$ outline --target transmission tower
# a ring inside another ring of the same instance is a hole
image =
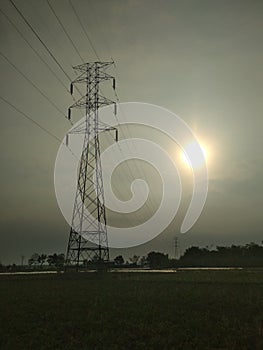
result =
[[[114,62],[95,62],[91,63],[86,63],[72,68],[81,74],[71,83],[70,88],[72,94],[74,84],[82,83],[86,85],[86,91],[85,95],[73,104],[69,109],[68,118],[71,119],[71,109],[76,108],[81,108],[85,110],[85,120],[79,125],[71,130],[70,134],[84,134],[84,138],[81,156],[79,162],[77,186],[73,210],[72,221],[69,238],[66,257],[66,266],[75,266],[84,265],[89,261],[109,261],[109,254],[104,196],[101,161],[100,158],[100,146],[99,133],[103,131],[116,130],[116,142],[117,140],[117,129],[113,127],[102,125],[99,120],[99,108],[106,105],[114,104],[114,112],[116,115],[116,103],[102,95],[100,91],[100,83],[108,80],[112,81],[113,90],[115,87],[115,78],[105,72]]]

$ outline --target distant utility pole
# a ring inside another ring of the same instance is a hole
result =
[[[174,240],[174,253],[175,259],[179,259],[180,258],[180,254],[179,243],[178,237],[175,237]]]
[[[112,62],[94,62],[90,63],[86,63],[73,68],[81,74],[71,83],[70,89],[72,94],[74,84],[83,83],[86,85],[86,94],[71,106],[69,110],[68,118],[71,119],[71,108],[83,108],[85,111],[85,122],[72,129],[70,134],[84,134],[84,138],[82,152],[79,164],[77,187],[75,198],[72,220],[66,256],[66,265],[71,266],[77,266],[82,265],[91,260],[96,261],[109,261],[109,253],[107,232],[102,171],[100,156],[100,149],[99,132],[111,130],[115,130],[116,134],[116,142],[118,137],[117,129],[100,123],[99,118],[99,107],[114,104],[114,112],[116,115],[116,103],[101,95],[100,90],[100,83],[104,81],[111,80],[113,89],[115,89],[115,78],[107,73],[106,70],[115,63]]]
[[[24,264],[25,255],[24,257],[24,255],[21,255],[21,266],[25,265]]]

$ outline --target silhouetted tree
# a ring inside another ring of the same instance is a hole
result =
[[[146,256],[142,256],[139,261],[139,265],[143,267],[147,265],[148,264],[147,257]]]
[[[32,255],[28,261],[28,263],[30,266],[34,266],[39,265],[40,261],[39,260],[40,257],[38,253],[36,253],[32,254]]]
[[[124,260],[122,256],[123,255],[118,255],[120,256],[116,256],[114,260],[114,263],[117,265],[123,265],[124,264]]]
[[[148,253],[147,257],[147,261],[151,269],[152,268],[161,268],[168,267],[169,265],[169,261],[168,254],[164,254],[159,252],[153,252],[155,251]]]
[[[43,254],[39,255],[39,261],[41,267],[46,261],[47,257],[47,255],[46,254]]]
[[[196,266],[196,264],[199,266],[205,266],[205,262],[207,258],[207,254],[208,250],[205,248],[201,248],[194,246],[187,249],[186,250],[183,256],[181,257],[180,262],[185,266]]]
[[[187,249],[184,254],[179,261],[180,266],[196,266],[201,267],[203,266],[212,267],[259,267],[263,266],[263,247],[259,245],[252,242],[243,246],[233,245],[229,247],[221,246],[217,246],[215,250],[208,250],[207,248],[191,247]]]
[[[53,255],[49,255],[47,258],[47,261],[50,266],[53,266],[57,268],[62,268],[64,264],[65,258],[64,254],[58,254],[54,253]]]
[[[140,258],[140,256],[134,255],[134,256],[129,258],[130,261],[133,265],[137,265]]]

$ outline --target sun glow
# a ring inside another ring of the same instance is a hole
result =
[[[208,159],[209,155],[208,148],[202,144],[194,143],[190,143],[185,149],[184,151],[181,151],[181,159],[182,161],[187,167],[196,169],[202,167],[205,163],[207,164]],[[202,155],[200,155],[200,154],[200,149],[201,147]]]

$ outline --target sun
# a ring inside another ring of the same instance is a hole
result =
[[[203,144],[196,142],[192,142],[186,146],[184,151],[181,151],[181,159],[184,165],[185,165],[189,168],[197,169],[207,164],[208,158],[209,156],[208,147],[203,145]],[[200,147],[202,152],[200,155]]]

